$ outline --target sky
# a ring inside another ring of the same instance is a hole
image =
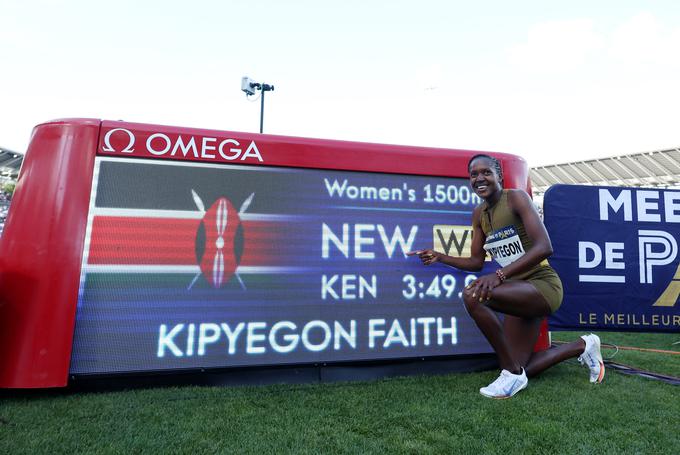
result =
[[[239,87],[243,75],[276,87],[265,95],[264,132],[270,134],[514,153],[525,158],[531,166],[680,147],[680,88],[680,3],[674,0],[468,1],[369,1],[269,1],[157,1],[1,0],[0,11],[0,146],[23,153],[34,125],[56,118],[85,117],[255,133],[259,130],[260,101],[248,100]]]

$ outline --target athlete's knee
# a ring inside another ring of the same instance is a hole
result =
[[[479,296],[477,295],[473,296],[473,290],[465,288],[463,292],[463,301],[466,308],[470,314],[474,312],[477,308],[479,304]]]

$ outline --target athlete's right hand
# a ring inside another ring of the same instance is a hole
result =
[[[437,262],[441,261],[442,254],[432,250],[429,249],[425,250],[419,250],[406,253],[409,256],[417,255],[423,263],[425,265],[430,265]]]

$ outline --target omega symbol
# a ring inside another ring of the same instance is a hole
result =
[[[134,134],[130,131],[126,129],[122,128],[115,128],[108,131],[104,137],[104,142],[105,146],[101,149],[105,152],[114,152],[119,151],[125,153],[130,153],[134,152],[133,146],[135,142],[135,138]],[[126,146],[120,150],[115,150],[119,147],[114,148],[111,144],[112,135],[119,131],[124,132],[128,137],[128,141]]]

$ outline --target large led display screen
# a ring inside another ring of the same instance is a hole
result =
[[[409,251],[434,246],[454,254],[462,252],[471,238],[464,232],[479,199],[471,193],[467,179],[293,168],[168,162],[103,157],[96,159],[83,262],[70,371],[71,375],[161,370],[314,363],[487,353],[493,352],[464,309],[460,291],[476,276],[439,265],[424,267]]]

